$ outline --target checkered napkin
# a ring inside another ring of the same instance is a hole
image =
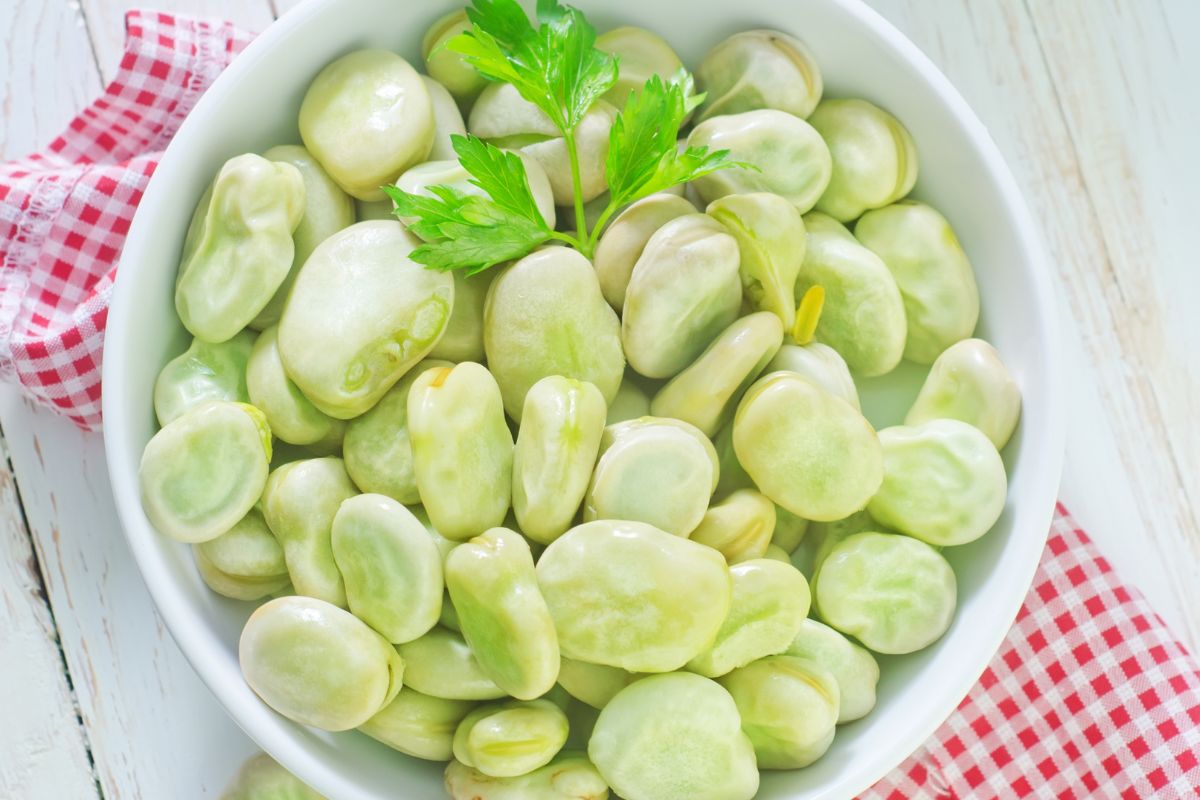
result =
[[[1125,587],[1060,505],[1032,589],[1000,652],[958,710],[915,754],[862,796],[862,800],[912,800],[916,798],[1093,798],[1200,798],[1200,668],[1136,592]],[[164,147],[205,88],[251,37],[229,24],[136,11],[127,16],[128,42],[117,80],[43,152],[0,168],[0,374],[17,379],[31,396],[88,428],[99,425],[101,344],[116,260],[135,207]]]
[[[1002,647],[960,707],[916,753],[862,796],[861,800],[1054,798],[1058,800],[1171,800],[1200,797],[1200,665],[1170,633],[1139,592],[1122,583],[1109,564],[1060,503],[1032,587]]]
[[[28,396],[88,429],[100,427],[101,358],[104,332],[117,259],[135,209],[165,147],[197,100],[233,57],[253,37],[229,23],[135,11],[126,16],[127,40],[118,74],[99,99],[81,113],[44,151],[0,166],[0,379],[18,382]]]

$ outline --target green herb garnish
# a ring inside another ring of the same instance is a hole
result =
[[[514,0],[476,0],[467,13],[473,29],[452,39],[447,45],[488,79],[511,83],[522,97],[542,110],[562,133],[571,163],[576,224],[574,236],[552,230],[538,212],[521,159],[473,136],[452,136],[453,146],[472,183],[488,195],[484,198],[447,186],[431,186],[432,197],[413,195],[391,185],[383,188],[396,204],[396,215],[416,220],[408,228],[426,242],[414,250],[410,258],[436,270],[466,269],[471,274],[525,255],[549,240],[560,240],[591,257],[604,224],[620,209],[633,201],[720,169],[750,166],[730,160],[728,150],[710,151],[704,147],[676,148],[679,130],[688,113],[702,101],[686,72],[667,82],[656,76],[631,95],[612,126],[606,172],[611,200],[589,234],[585,218],[575,131],[593,104],[616,84],[619,60],[595,47],[596,31],[579,10],[552,0],[537,0],[537,28]]]

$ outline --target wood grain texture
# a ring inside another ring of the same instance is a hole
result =
[[[24,621],[12,615],[12,629],[0,630],[0,690],[21,691],[29,703],[12,703],[0,692],[7,723],[0,735],[0,797],[27,800],[71,800],[101,797],[140,800],[216,798],[253,747],[205,688],[164,629],[125,544],[113,509],[100,437],[79,432],[65,420],[30,407],[10,386],[0,386],[0,423],[6,432],[30,527],[23,555],[17,537],[4,528],[4,565],[26,563],[25,571],[40,567],[49,607],[26,609]],[[0,32],[0,157],[12,158],[47,144],[103,85],[88,33],[112,36],[104,53],[105,81],[111,77],[120,53],[124,12],[138,3],[91,2],[86,26],[78,5],[60,1],[0,0],[0,20],[14,19],[13,27]],[[203,3],[205,12],[261,30],[272,18],[267,0],[251,3],[230,0]],[[0,572],[5,605],[22,610],[10,593],[27,589],[30,578],[18,580],[15,566]],[[17,519],[15,496],[0,491],[0,520]],[[11,662],[20,660],[24,668],[44,667],[43,684],[32,683]],[[63,688],[73,681],[74,695],[52,695],[56,679]],[[179,0],[173,6],[197,14],[198,4]],[[85,749],[85,732],[95,760],[94,774]],[[45,732],[54,732],[62,741],[47,740]]]
[[[1200,251],[1200,160],[1195,147],[1200,121],[1197,81],[1200,76],[1200,51],[1195,46],[1195,33],[1200,30],[1200,4],[1186,2],[1130,4],[1115,0],[1086,3],[1029,2],[1029,8],[1078,160],[1087,202],[1096,219],[1104,261],[1074,266],[1072,292],[1076,317],[1087,330],[1106,329],[1083,342],[1094,364],[1105,360],[1120,365],[1095,374],[1105,408],[1120,429],[1119,464],[1146,514],[1144,528],[1127,532],[1135,548],[1149,545],[1160,554],[1175,601],[1193,612],[1188,631],[1194,647],[1200,639],[1200,501],[1200,323],[1197,318],[1200,284],[1195,255]]]
[[[60,649],[59,634],[45,589],[38,559],[21,508],[6,445],[0,431],[0,705],[6,721],[0,728],[0,797],[45,800],[100,797],[92,769],[87,732],[78,715],[76,700]],[[81,15],[64,2],[32,3],[21,0],[0,0],[0,123],[0,158],[15,158],[33,151],[63,130],[72,116],[101,88]],[[45,53],[52,53],[62,66],[58,71],[36,68]]]
[[[89,733],[97,776],[106,798],[126,800],[216,798],[242,761],[256,750],[200,681],[174,643],[155,610],[119,526],[110,491],[101,436],[81,432],[68,421],[37,411],[8,385],[0,386],[0,413],[19,480],[28,523],[45,578],[46,591],[55,614],[67,664],[77,691],[79,710]],[[75,799],[75,794],[58,794],[54,800]]]
[[[17,494],[3,435],[0,431],[0,677],[0,705],[9,723],[0,727],[0,797],[30,800],[61,798],[98,798],[98,792],[91,768],[84,729],[76,714],[75,702],[58,645],[58,636]]]
[[[1200,642],[1200,528],[1196,520],[1200,431],[1197,425],[1198,327],[1169,306],[1187,309],[1200,301],[1200,278],[1188,263],[1186,244],[1200,245],[1196,225],[1165,218],[1162,201],[1195,219],[1198,209],[1189,172],[1200,169],[1200,156],[1180,144],[1196,130],[1198,108],[1173,109],[1200,77],[1200,65],[1184,63],[1163,29],[1143,31],[1119,14],[1120,4],[1073,2],[989,3],[976,0],[873,0],[869,3],[911,37],[951,79],[985,123],[1025,191],[1048,248],[1062,312],[1069,389],[1067,453],[1061,496],[1126,579],[1143,590],[1178,635],[1195,648]],[[1177,14],[1194,14],[1183,1],[1169,5]]]
[[[83,19],[77,6],[58,0],[0,0],[0,156],[1,160],[27,155],[60,133],[75,114],[98,93],[101,87]],[[44,68],[52,58],[55,63],[52,69]]]
[[[270,0],[152,0],[80,0],[97,62],[105,83],[113,78],[123,50],[125,13],[134,8],[152,8],[157,11],[203,16],[229,20],[251,31],[261,31],[273,20],[274,15]],[[62,0],[45,0],[52,5]]]

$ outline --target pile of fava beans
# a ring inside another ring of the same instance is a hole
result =
[[[471,191],[449,137],[467,132],[520,154],[540,212],[552,226],[575,201],[563,139],[511,85],[486,81],[443,44],[468,26],[461,11],[437,22],[424,41],[424,75],[394,52],[364,49],[333,61],[312,82],[299,113],[300,144],[285,143],[226,161],[199,202],[183,246],[174,301],[193,342],[161,370],[152,399],[161,428],[147,445],[139,471],[144,510],[161,534],[191,544],[200,576],[217,594],[256,605],[239,642],[244,679],[267,705],[293,721],[329,731],[358,730],[411,757],[447,762],[446,789],[456,799],[747,800],[757,793],[761,769],[801,769],[823,756],[838,728],[871,712],[880,671],[874,654],[908,654],[934,643],[953,621],[957,580],[942,551],[986,535],[1005,507],[1007,480],[1000,452],[1017,426],[1021,396],[995,349],[974,336],[980,302],[970,263],[945,217],[929,205],[905,198],[917,179],[917,147],[899,120],[864,99],[822,98],[821,72],[802,42],[776,31],[739,32],[717,45],[693,71],[704,99],[686,128],[686,138],[760,167],[726,169],[628,205],[606,225],[592,257],[554,245],[472,276],[428,269],[407,257],[420,244],[377,187],[391,182],[417,195],[440,183]],[[683,65],[667,42],[640,27],[602,33],[596,46],[620,55],[621,79],[578,129],[580,186],[589,210],[605,200],[604,156],[616,106],[650,75],[675,76]],[[855,378],[885,375],[903,359],[932,367],[903,425],[876,431],[861,412]]]

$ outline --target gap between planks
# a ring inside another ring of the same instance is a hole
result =
[[[0,796],[29,797],[48,790],[69,798],[103,798],[86,727],[83,723],[34,539],[29,528],[3,429],[0,425],[0,607],[0,671],[6,678],[0,685],[1,703],[11,724],[0,727]]]

